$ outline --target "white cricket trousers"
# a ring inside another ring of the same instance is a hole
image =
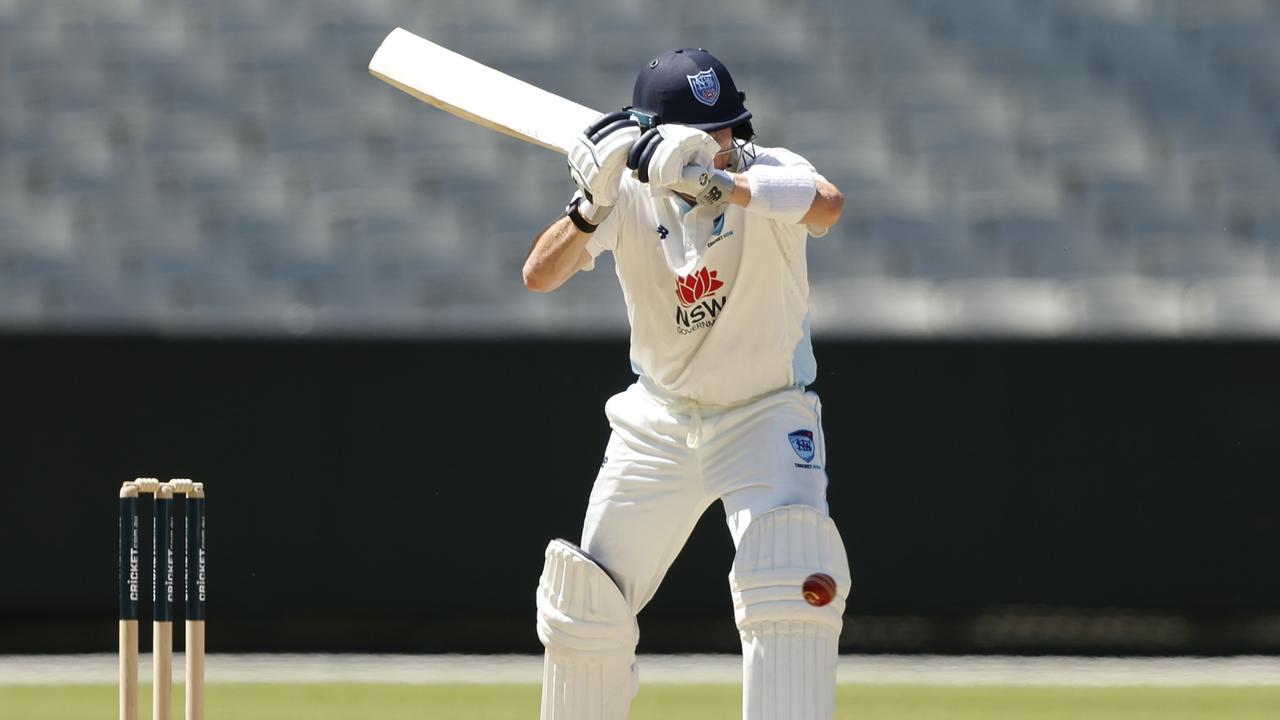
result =
[[[816,394],[798,389],[781,390],[742,406],[720,411],[673,402],[644,387],[641,381],[609,399],[604,409],[613,429],[602,465],[592,490],[584,524],[581,547],[617,581],[633,612],[638,613],[650,600],[702,514],[714,500],[722,500],[735,548],[752,519],[776,507],[795,504],[811,505],[826,515],[826,448],[820,421],[820,403]]]

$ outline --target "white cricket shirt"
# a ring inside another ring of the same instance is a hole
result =
[[[584,270],[593,269],[595,257],[605,250],[612,251],[631,326],[630,353],[633,371],[665,394],[707,405],[735,405],[776,390],[806,386],[816,378],[816,365],[809,336],[806,225],[785,225],[731,204],[715,209],[693,208],[677,197],[654,199],[648,187],[626,174],[623,180],[615,209],[586,244],[593,260]],[[702,224],[711,230],[694,268],[682,277],[673,270],[662,243],[681,225],[686,213],[715,213]],[[781,148],[760,148],[752,167],[764,165],[813,168],[804,158]]]

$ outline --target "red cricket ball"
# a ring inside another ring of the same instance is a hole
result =
[[[823,573],[815,573],[808,576],[803,583],[802,590],[803,596],[806,602],[815,607],[821,607],[827,605],[834,599],[837,589],[836,582],[830,575]]]

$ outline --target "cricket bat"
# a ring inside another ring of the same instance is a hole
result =
[[[498,71],[400,28],[396,28],[384,40],[368,64],[372,75],[426,103],[433,105],[456,116],[499,132],[566,154],[580,132],[597,119],[601,113]]]

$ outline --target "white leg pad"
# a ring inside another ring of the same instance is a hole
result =
[[[541,720],[626,720],[631,701],[638,690],[635,650],[638,638],[636,619],[623,595],[611,577],[578,547],[562,540],[554,540],[546,547],[544,568],[537,592],[538,635],[545,648]]]
[[[850,586],[850,575],[845,547],[832,520],[812,507],[795,505],[778,508],[753,519],[742,537],[730,576],[736,619],[743,645],[744,661],[743,720],[829,720],[835,713],[836,667],[842,616]],[[836,581],[837,593],[829,604],[816,608],[805,601],[801,588],[809,574],[824,572]]]

